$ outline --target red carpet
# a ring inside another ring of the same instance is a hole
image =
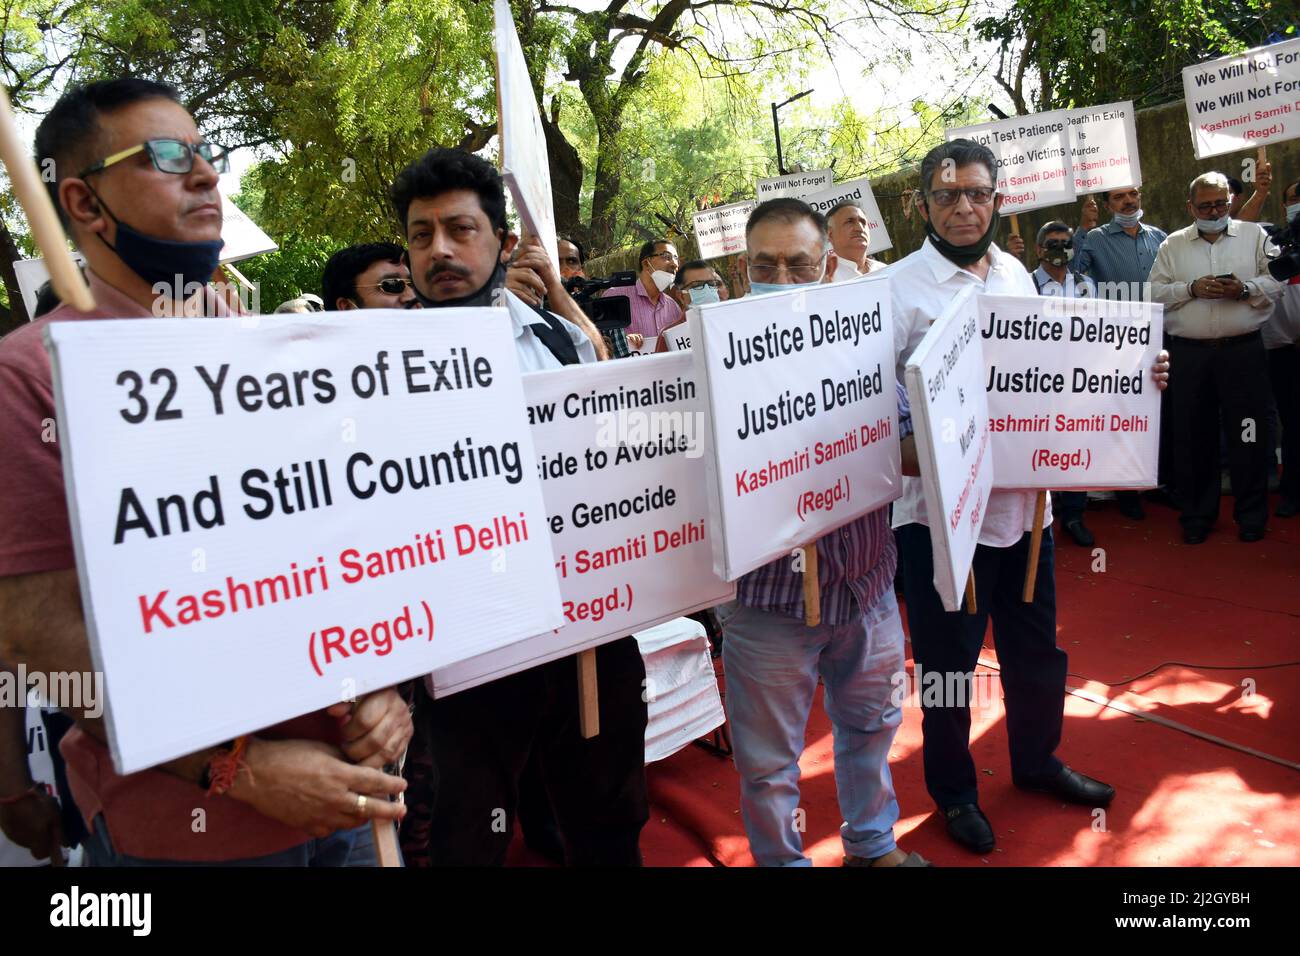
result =
[[[1247,545],[1237,541],[1228,497],[1217,531],[1202,546],[1184,546],[1174,511],[1149,503],[1145,522],[1129,522],[1109,503],[1091,506],[1086,519],[1104,553],[1095,555],[1066,539],[1057,541],[1058,642],[1070,655],[1071,686],[1271,755],[1300,763],[1300,667],[1262,669],[1260,665],[1300,660],[1300,519],[1273,519],[1266,541]],[[895,831],[901,846],[944,866],[1150,866],[1300,866],[1300,772],[1074,696],[1067,696],[1061,758],[1116,787],[1118,794],[1103,820],[1084,808],[1021,792],[1011,786],[1003,710],[995,683],[989,706],[974,713],[971,748],[981,775],[981,804],[997,832],[998,847],[983,859],[950,842],[923,786],[919,708],[908,706],[890,758],[902,815]],[[647,769],[653,811],[641,841],[647,866],[753,865],[739,814],[738,781],[732,762],[691,747]],[[817,865],[838,866],[841,858],[830,733],[819,694],[809,724],[800,785],[807,823],[805,849]],[[1228,671],[1169,666],[1122,687],[1105,687],[1168,661],[1233,667]],[[517,844],[510,861],[533,866],[539,861]],[[989,635],[984,658],[997,661]]]

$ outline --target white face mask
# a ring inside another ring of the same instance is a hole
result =
[[[658,270],[651,272],[651,280],[659,292],[663,292],[674,282],[675,278],[674,273]]]
[[[1285,212],[1288,223],[1298,215],[1300,215],[1300,201],[1286,206]]]
[[[1222,232],[1226,230],[1231,217],[1225,214],[1222,218],[1208,220],[1196,218],[1196,225],[1199,231],[1209,234],[1214,234]]]

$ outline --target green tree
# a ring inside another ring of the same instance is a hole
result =
[[[1296,3],[1264,0],[1016,0],[1004,15],[981,19],[975,26],[980,36],[1001,46],[995,79],[1019,114],[1132,99],[1138,109],[1178,99],[1182,96],[1181,70],[1190,63],[1234,53],[1264,43],[1272,31],[1285,29],[1300,13]]]

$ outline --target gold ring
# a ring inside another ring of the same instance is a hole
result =
[[[363,794],[358,794],[356,804],[355,812],[360,815],[366,815],[367,800],[367,796]]]

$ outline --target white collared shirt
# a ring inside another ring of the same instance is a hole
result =
[[[1267,273],[1266,234],[1257,223],[1231,220],[1225,232],[1213,243],[1202,238],[1195,224],[1170,234],[1160,248],[1150,274],[1151,300],[1165,305],[1165,331],[1171,335],[1194,339],[1215,339],[1243,335],[1257,330],[1268,319],[1281,292],[1281,285]],[[1188,285],[1200,277],[1224,275],[1232,273],[1246,285],[1251,297],[1245,301],[1193,298]]]
[[[1266,349],[1289,347],[1300,342],[1300,280],[1300,276],[1281,286],[1282,292],[1269,319],[1261,329]]]
[[[991,245],[993,261],[985,280],[943,257],[927,238],[920,249],[888,267],[885,274],[890,278],[897,376],[901,382],[906,360],[921,341],[932,322],[938,318],[954,296],[967,285],[974,284],[980,291],[996,294],[1036,296],[1037,292],[1032,278],[1018,259]],[[979,539],[980,544],[993,547],[1009,547],[1017,543],[1033,526],[1036,491],[996,490],[990,494]],[[902,497],[894,503],[893,528],[911,523],[928,525],[921,478],[904,476]],[[1044,518],[1044,528],[1052,522],[1050,495]]]
[[[522,374],[523,373],[564,367],[546,345],[532,330],[531,326],[545,321],[511,292],[507,291],[506,299],[514,330],[515,344]],[[552,314],[566,331],[576,348],[580,363],[584,364],[598,362],[594,344],[582,329],[562,316]]]
[[[1071,298],[1082,297],[1096,298],[1096,286],[1092,279],[1085,275],[1078,274],[1067,270],[1064,284],[1059,282],[1049,274],[1043,266],[1039,265],[1032,276],[1039,294],[1045,296],[1051,296]]]

